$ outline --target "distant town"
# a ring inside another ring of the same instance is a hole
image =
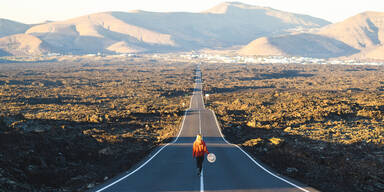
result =
[[[140,54],[130,53],[113,55],[109,55],[101,53],[81,55],[64,55],[57,53],[51,53],[41,56],[24,56],[20,57],[16,56],[12,56],[0,57],[0,63],[10,62],[14,61],[21,62],[43,62],[52,61],[66,59],[72,59],[82,58],[102,60],[116,59],[133,58],[151,58],[159,60],[169,60],[192,61],[202,62],[209,63],[235,63],[239,64],[243,63],[254,64],[333,64],[356,65],[384,65],[384,61],[364,61],[349,59],[339,59],[335,58],[329,59],[317,58],[294,56],[240,56],[221,54],[193,53],[186,53],[178,54],[174,53],[158,54]]]
[[[198,54],[188,54],[179,56],[188,59],[199,59],[202,61],[210,63],[244,63],[267,64],[338,64],[361,65],[384,65],[384,62],[367,62],[352,60],[348,60],[326,59],[317,58],[303,57],[277,56],[228,56],[220,55]]]

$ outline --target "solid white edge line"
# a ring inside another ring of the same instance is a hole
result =
[[[258,166],[265,171],[271,175],[299,189],[306,192],[310,192],[310,191],[303,188],[277,175],[273,173],[267,169],[265,168],[260,164],[246,152],[239,146],[228,142],[224,137],[221,131],[221,129],[216,116],[213,110],[210,109],[215,119],[216,124],[218,129],[220,133],[222,138],[227,144],[232,145],[236,147],[241,151],[250,159]]]
[[[147,164],[155,157],[156,157],[158,153],[159,153],[166,147],[171,144],[175,143],[178,139],[181,134],[182,130],[183,130],[184,126],[185,119],[187,114],[191,108],[193,95],[192,95],[190,99],[190,107],[184,112],[184,116],[182,122],[181,127],[177,136],[173,142],[168,143],[162,147],[152,156],[140,166],[131,172],[115,181],[94,192],[100,192],[112,186],[130,176],[139,170]]]
[[[204,192],[204,184],[203,173],[203,169],[200,176],[200,192]]]

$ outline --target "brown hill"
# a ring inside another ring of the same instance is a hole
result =
[[[60,22],[54,22],[35,26],[26,31],[27,34],[33,35],[38,37],[57,49],[54,51],[63,52],[81,53],[90,52],[101,52],[119,41],[123,41],[134,45],[141,44],[155,44],[168,46],[172,46],[176,44],[171,39],[170,35],[160,33],[126,23],[116,18],[110,13],[99,13]],[[125,46],[123,43],[119,46]]]
[[[346,55],[350,55],[354,54],[359,51],[340,41],[334,39],[319,35],[313,34],[303,33],[301,34],[287,35],[275,37],[263,38],[257,39],[241,49],[240,49],[239,53],[242,55],[286,55],[295,56],[312,57],[321,58],[338,57]]]
[[[365,12],[349,18],[344,21],[326,26],[320,30],[319,34],[332,38],[336,39],[345,43],[355,48],[360,50],[374,47],[380,45],[384,43],[384,12]]]
[[[248,5],[243,3],[237,2],[226,2],[218,5],[202,13],[218,14],[232,16],[241,17],[245,20],[250,19],[257,19],[252,22],[257,22],[260,26],[260,23],[264,27],[268,27],[273,28],[281,26],[282,23],[293,25],[299,25],[309,27],[321,27],[330,24],[330,22],[317,18],[306,15],[296,14],[282,11],[267,7]]]
[[[269,37],[265,39],[257,39],[241,49],[240,49],[238,53],[244,55],[285,55],[326,58],[337,57],[348,57],[356,59],[367,59],[371,58],[380,59],[384,59],[383,53],[384,29],[384,13],[372,12],[366,12],[352,17],[342,22],[329,25],[322,28],[317,32],[309,33],[294,34],[279,36]]]
[[[107,50],[118,53],[133,53],[142,52],[146,50],[144,49],[136,46],[132,46],[127,43],[123,41],[121,41],[116,43],[115,43],[106,48],[108,49]]]
[[[379,46],[373,49],[374,50],[367,51],[366,55],[360,58],[368,58],[380,60],[384,60],[384,45],[380,45],[382,46]]]
[[[364,59],[375,60],[379,60],[383,61],[384,59],[384,45],[379,45],[381,46],[376,46],[372,48],[363,49],[362,51],[354,55],[350,56],[351,59]]]
[[[199,13],[187,13],[183,12],[167,13],[149,12],[143,11],[121,12],[107,12],[88,15],[64,21],[46,23],[34,26],[27,30],[26,34],[34,36],[43,41],[49,48],[49,52],[80,54],[103,52],[104,53],[156,52],[182,51],[209,48],[209,49],[226,48],[238,45],[243,45],[254,39],[265,36],[287,34],[287,31],[298,28],[316,28],[330,23],[327,21],[313,17],[285,12],[268,8],[254,6],[238,3],[224,3],[211,10]],[[222,9],[226,11],[219,12],[214,9]]]
[[[240,49],[239,53],[242,55],[285,55],[289,55],[286,53],[280,48],[271,44],[270,39],[272,38],[262,37],[253,41],[247,45]]]
[[[14,35],[8,36],[1,38],[0,39],[0,49],[6,56],[6,53],[13,55],[19,56],[24,55],[40,55],[46,52],[48,48],[40,39],[34,36],[26,34],[18,34]]]

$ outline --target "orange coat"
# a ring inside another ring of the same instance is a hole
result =
[[[195,141],[193,144],[193,157],[197,157],[204,156],[204,153],[209,154],[208,150],[207,149],[206,145],[204,141],[198,142],[200,141]]]

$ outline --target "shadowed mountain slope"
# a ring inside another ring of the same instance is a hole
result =
[[[339,57],[345,57],[345,56],[357,59],[369,59],[373,58],[378,59],[384,59],[382,44],[384,40],[384,13],[374,12],[365,12],[347,19],[345,21],[329,25],[322,28],[317,32],[285,35],[257,39],[246,46],[239,50],[239,53],[245,55],[285,55],[326,58]]]
[[[24,33],[30,26],[26,24],[21,23],[9,20],[0,18],[0,38],[6,36],[20,33]]]
[[[18,34],[14,35],[8,36],[1,38],[0,37],[0,54],[2,54],[1,52],[6,53],[2,56],[11,55],[19,56],[26,55],[40,55],[47,52],[48,48],[48,46],[42,41],[38,38],[34,36],[26,34]]]
[[[10,56],[11,54],[5,51],[0,49],[0,57],[3,56]]]
[[[342,41],[347,44],[357,49],[361,49],[370,48],[382,44],[384,41],[384,12],[365,12],[349,18],[341,22],[329,25],[325,27],[320,30],[319,34]]]
[[[354,54],[358,52],[358,50],[353,48],[346,44],[340,41],[327,37],[319,35],[306,33],[301,34],[287,35],[282,36],[265,38],[260,38],[255,40],[240,50],[239,53],[243,55],[276,55],[297,56],[323,58],[337,57]]]

